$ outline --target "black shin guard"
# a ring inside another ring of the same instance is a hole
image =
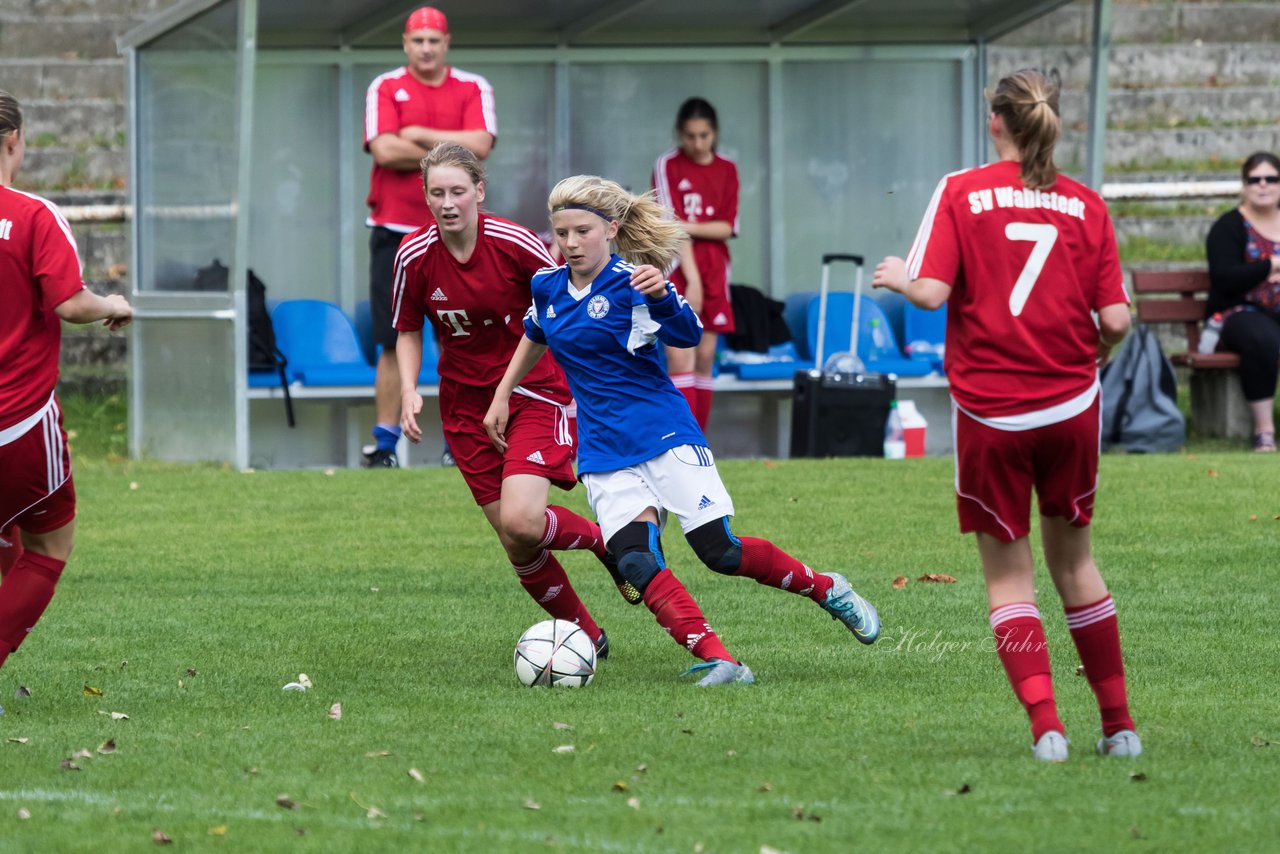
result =
[[[686,539],[700,560],[710,569],[720,574],[731,575],[737,574],[742,558],[741,541],[730,531],[728,515],[701,526],[687,533]]]

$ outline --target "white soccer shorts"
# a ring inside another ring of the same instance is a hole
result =
[[[586,488],[588,500],[596,516],[606,542],[651,506],[658,511],[660,529],[664,529],[668,513],[676,515],[685,533],[711,521],[734,513],[732,501],[720,478],[711,451],[705,447],[685,445],[670,450],[647,461],[619,470],[583,475],[582,480]]]

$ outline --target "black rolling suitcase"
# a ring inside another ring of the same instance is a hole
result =
[[[896,393],[896,385],[893,376],[862,373],[856,360],[852,370],[824,370],[826,309],[828,300],[830,264],[839,261],[851,262],[857,267],[850,347],[855,354],[860,311],[863,256],[848,254],[828,254],[823,256],[818,334],[815,351],[815,369],[797,372],[794,377],[790,457],[882,456],[885,424]]]

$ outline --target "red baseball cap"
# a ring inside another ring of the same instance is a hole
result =
[[[439,10],[428,5],[417,9],[410,14],[406,21],[405,32],[427,29],[434,30],[447,34],[448,30],[447,17]]]

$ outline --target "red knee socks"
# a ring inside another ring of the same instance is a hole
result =
[[[1135,728],[1128,708],[1126,686],[1115,606],[1112,597],[1108,596],[1088,605],[1064,608],[1069,628],[1084,667],[1084,671],[1100,707],[1103,735],[1110,736],[1121,730]]]
[[[997,607],[990,612],[990,623],[996,639],[996,650],[1015,694],[1026,710],[1031,722],[1033,741],[1038,741],[1045,732],[1053,730],[1063,733],[1064,729],[1056,710],[1048,651],[1039,611],[1034,603],[1022,602]]]
[[[707,623],[698,605],[681,582],[667,569],[663,567],[648,585],[644,594],[644,601],[659,623],[675,641],[685,647],[696,657],[703,660],[722,659],[737,663]]]
[[[512,564],[521,584],[529,595],[552,617],[576,623],[594,640],[599,640],[601,630],[575,592],[562,566],[550,552],[543,549],[531,563],[523,566]]]
[[[742,555],[737,575],[751,578],[762,584],[806,596],[819,603],[824,601],[833,581],[829,577],[813,572],[809,567],[780,549],[768,540],[751,537],[740,537]]]
[[[65,562],[28,551],[22,555],[5,576],[0,586],[0,666],[10,653],[17,649],[43,613],[51,600]]]
[[[539,547],[555,551],[580,549],[589,550],[598,556],[605,554],[605,545],[598,525],[562,506],[550,505],[546,509],[546,527]]]

